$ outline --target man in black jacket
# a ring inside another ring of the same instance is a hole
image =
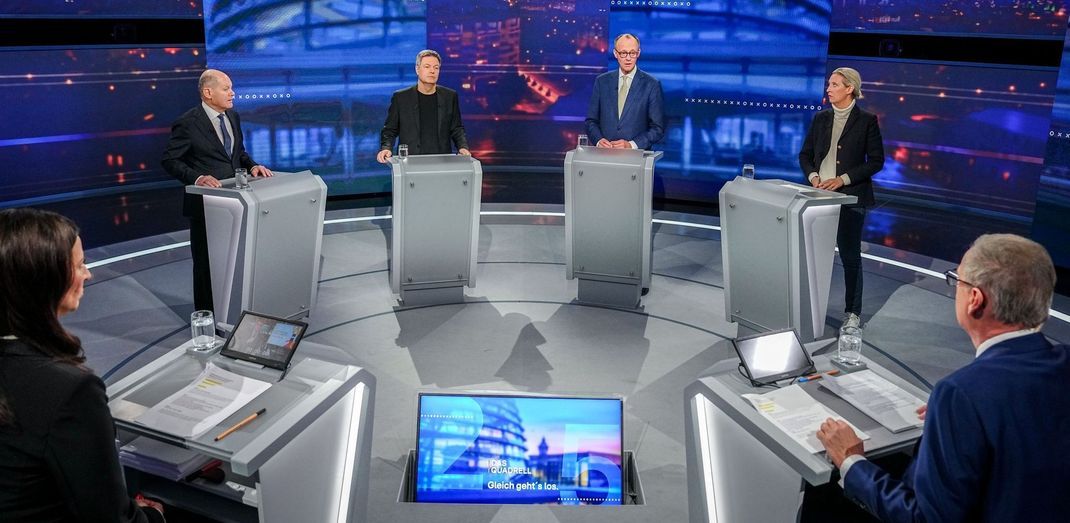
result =
[[[245,150],[239,115],[233,108],[234,94],[230,77],[219,70],[207,69],[200,77],[198,84],[201,103],[185,113],[173,124],[170,139],[161,164],[167,172],[185,184],[221,188],[220,180],[234,177],[236,168],[247,168],[252,176],[272,176],[272,172],[267,168],[254,162]],[[198,195],[185,194],[183,214],[190,219],[190,236],[194,277],[194,302],[196,310],[213,310],[212,288],[202,198]]]
[[[441,57],[435,50],[422,50],[416,57],[417,85],[393,93],[386,120],[381,132],[380,149],[376,160],[384,164],[391,158],[395,140],[400,137],[399,143],[407,146],[411,155],[448,154],[452,152],[451,141],[460,155],[470,155],[461,117],[457,92],[451,89],[437,85],[441,64]]]

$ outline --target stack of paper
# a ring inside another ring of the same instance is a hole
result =
[[[870,370],[866,370],[835,377],[831,377],[822,385],[894,433],[922,426],[923,422],[919,420],[916,411],[925,402]]]
[[[183,479],[207,464],[211,458],[180,447],[145,437],[139,437],[120,448],[119,456],[121,464],[148,473],[176,481]]]
[[[805,447],[813,454],[825,450],[815,435],[822,424],[827,418],[842,419],[842,417],[831,411],[807,393],[798,385],[793,385],[762,394],[743,394],[744,398],[751,402],[761,415]],[[868,440],[869,436],[847,421],[861,440]]]
[[[177,436],[188,438],[197,438],[236,412],[270,387],[269,383],[236,374],[209,363],[196,380],[138,416],[135,421],[148,427]]]

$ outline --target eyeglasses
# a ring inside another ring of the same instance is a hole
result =
[[[640,54],[639,51],[624,51],[614,50],[617,55],[623,58],[636,58]]]
[[[947,270],[944,274],[947,285],[953,287],[957,287],[957,283],[962,283],[969,286],[977,288],[978,286],[972,283],[962,280],[959,276],[955,270]]]

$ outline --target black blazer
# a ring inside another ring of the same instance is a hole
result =
[[[234,177],[235,168],[252,169],[256,164],[245,151],[239,114],[235,111],[229,110],[225,112],[233,130],[233,153],[229,158],[213,127],[219,123],[210,121],[202,106],[198,104],[173,123],[170,138],[162,160],[162,166],[171,175],[186,185],[193,185],[201,175],[210,175],[220,180]],[[185,216],[192,216],[203,212],[201,197],[187,194],[184,201],[183,212]]]
[[[163,521],[163,517],[154,509],[141,509],[128,496],[115,445],[115,428],[108,406],[104,383],[89,371],[69,364],[58,362],[22,342],[2,340],[0,344],[0,386],[8,406],[15,415],[15,425],[0,425],[0,522],[142,522]]]
[[[837,146],[837,174],[847,174],[851,181],[850,185],[841,188],[840,192],[858,197],[858,205],[868,207],[875,204],[873,190],[872,177],[883,168],[885,158],[882,138],[876,115],[862,110],[856,105],[849,115]],[[811,173],[818,172],[821,163],[830,150],[834,113],[834,109],[830,108],[815,115],[799,155],[799,162],[804,178],[808,178]]]
[[[393,150],[396,138],[400,137],[399,143],[408,145],[410,155],[429,154],[423,151],[451,151],[451,142],[457,149],[468,148],[466,137],[461,118],[457,91],[438,85],[436,91],[438,122],[438,144],[421,144],[418,92],[416,85],[396,92],[392,95],[387,117],[381,132],[380,143],[380,150]]]

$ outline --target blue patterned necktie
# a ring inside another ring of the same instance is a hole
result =
[[[225,115],[220,113],[218,116],[220,128],[223,140],[223,145],[226,152],[228,156],[232,156],[232,139],[230,135],[227,130],[224,119]]]

